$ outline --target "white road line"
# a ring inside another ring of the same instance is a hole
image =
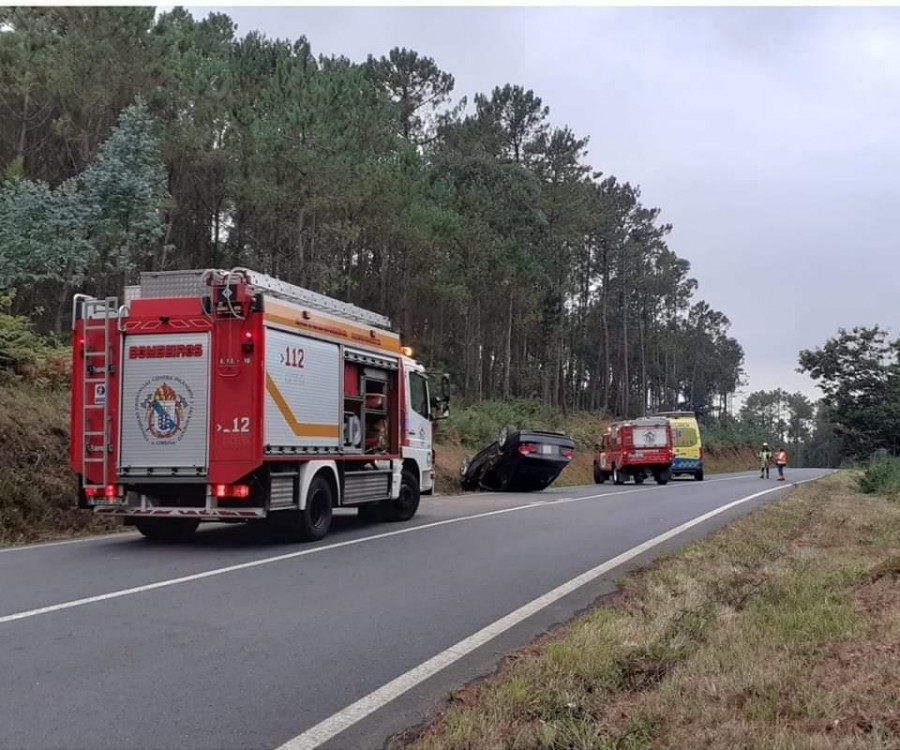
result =
[[[109,534],[100,534],[77,538],[10,546],[6,547],[0,546],[0,554],[11,552],[33,551],[60,546],[96,541],[112,540],[124,538],[131,538],[137,536],[137,532],[131,531],[123,531]],[[468,495],[435,495],[434,499],[446,500],[453,499],[466,499],[492,497],[504,494],[500,492],[479,492]],[[707,484],[712,482],[731,481],[747,477],[741,476],[730,476],[723,478],[706,480]],[[556,489],[565,490],[576,490],[582,487],[590,487],[594,485],[585,485]],[[542,504],[543,500],[529,505]]]
[[[124,597],[271,564],[336,549],[452,524],[557,504],[563,499],[570,501],[580,501],[635,493],[656,491],[663,488],[650,487],[644,488],[610,492],[574,498],[563,498],[553,501],[538,501],[527,504],[433,522],[317,547],[313,547],[293,552],[193,574],[52,605],[0,616],[0,625],[36,616]]]
[[[131,538],[137,534],[133,531],[125,531],[106,534],[100,534],[70,539],[11,546],[7,547],[0,547],[0,554],[13,552],[30,551],[60,546],[69,545],[93,541],[108,540],[113,540],[119,538]]]
[[[528,504],[447,519],[354,539],[302,550],[175,578],[37,608],[0,616],[0,625],[19,620],[134,595],[154,590],[183,584],[336,549],[452,524],[541,507],[629,494],[665,490],[660,485],[635,489],[627,489],[577,497],[565,497],[532,502]],[[713,481],[726,481],[744,478],[740,477],[731,477]]]
[[[429,678],[498,636],[581,587],[681,533],[737,506],[786,487],[814,481],[817,477],[760,491],[731,502],[688,521],[634,547],[557,587],[482,629],[393,680],[280,746],[277,750],[313,750]]]

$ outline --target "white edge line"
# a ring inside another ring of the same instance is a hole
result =
[[[452,524],[519,511],[558,504],[562,501],[573,502],[627,494],[655,491],[658,487],[643,488],[615,491],[580,497],[541,501],[423,524],[322,546],[310,548],[215,569],[129,588],[0,616],[0,625],[19,620],[119,598],[262,566],[336,549]]]
[[[773,492],[822,478],[816,477],[760,491],[726,504],[671,529],[612,558],[531,601],[391,681],[280,746],[277,750],[313,750],[390,702],[506,631],[595,579],[685,531],[737,506]]]
[[[336,549],[446,525],[540,507],[621,495],[662,490],[662,486],[651,486],[576,497],[563,497],[533,502],[523,505],[443,520],[321,546],[252,561],[175,578],[46,606],[0,616],[0,625],[45,614],[61,611],[177,585],[262,566]],[[730,481],[746,478],[741,475],[709,481]],[[67,544],[85,540],[65,540],[60,544]],[[110,536],[101,538],[115,538],[115,534]]]
[[[0,554],[13,552],[30,551],[94,541],[109,540],[114,540],[118,538],[129,538],[134,536],[138,533],[134,531],[117,531],[106,534],[98,534],[82,537],[44,542],[38,542],[26,544],[19,544],[4,546],[0,546]]]
[[[82,537],[24,544],[0,545],[0,554],[12,552],[33,551],[60,546],[91,542],[106,541],[134,537],[138,533],[134,531],[117,531],[112,533],[98,534]],[[500,492],[480,492],[467,495],[449,495],[439,494],[432,497],[439,500],[491,497],[504,494]],[[748,477],[737,475],[721,478],[706,480],[705,484],[724,481],[731,481]],[[557,489],[564,491],[569,491],[594,486],[592,485],[577,485]],[[542,504],[545,501],[536,501],[529,505]]]

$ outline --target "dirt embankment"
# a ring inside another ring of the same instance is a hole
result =
[[[0,387],[0,544],[28,542],[107,530],[117,525],[110,521],[103,523],[76,509],[76,480],[68,466],[69,436],[69,393],[17,385]]]

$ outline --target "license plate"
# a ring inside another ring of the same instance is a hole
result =
[[[540,453],[545,455],[553,453],[553,445],[545,444],[540,445]]]

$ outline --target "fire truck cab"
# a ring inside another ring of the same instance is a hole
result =
[[[80,479],[79,507],[104,515],[117,515],[152,539],[189,537],[203,521],[231,522],[267,519],[291,538],[317,540],[327,533],[335,507],[357,507],[362,517],[406,522],[416,513],[421,494],[434,491],[433,428],[436,420],[448,416],[449,382],[446,376],[431,376],[401,343],[386,317],[244,268],[142,273],[140,285],[126,288],[124,302],[76,295],[73,304],[73,363],[70,464]]]

